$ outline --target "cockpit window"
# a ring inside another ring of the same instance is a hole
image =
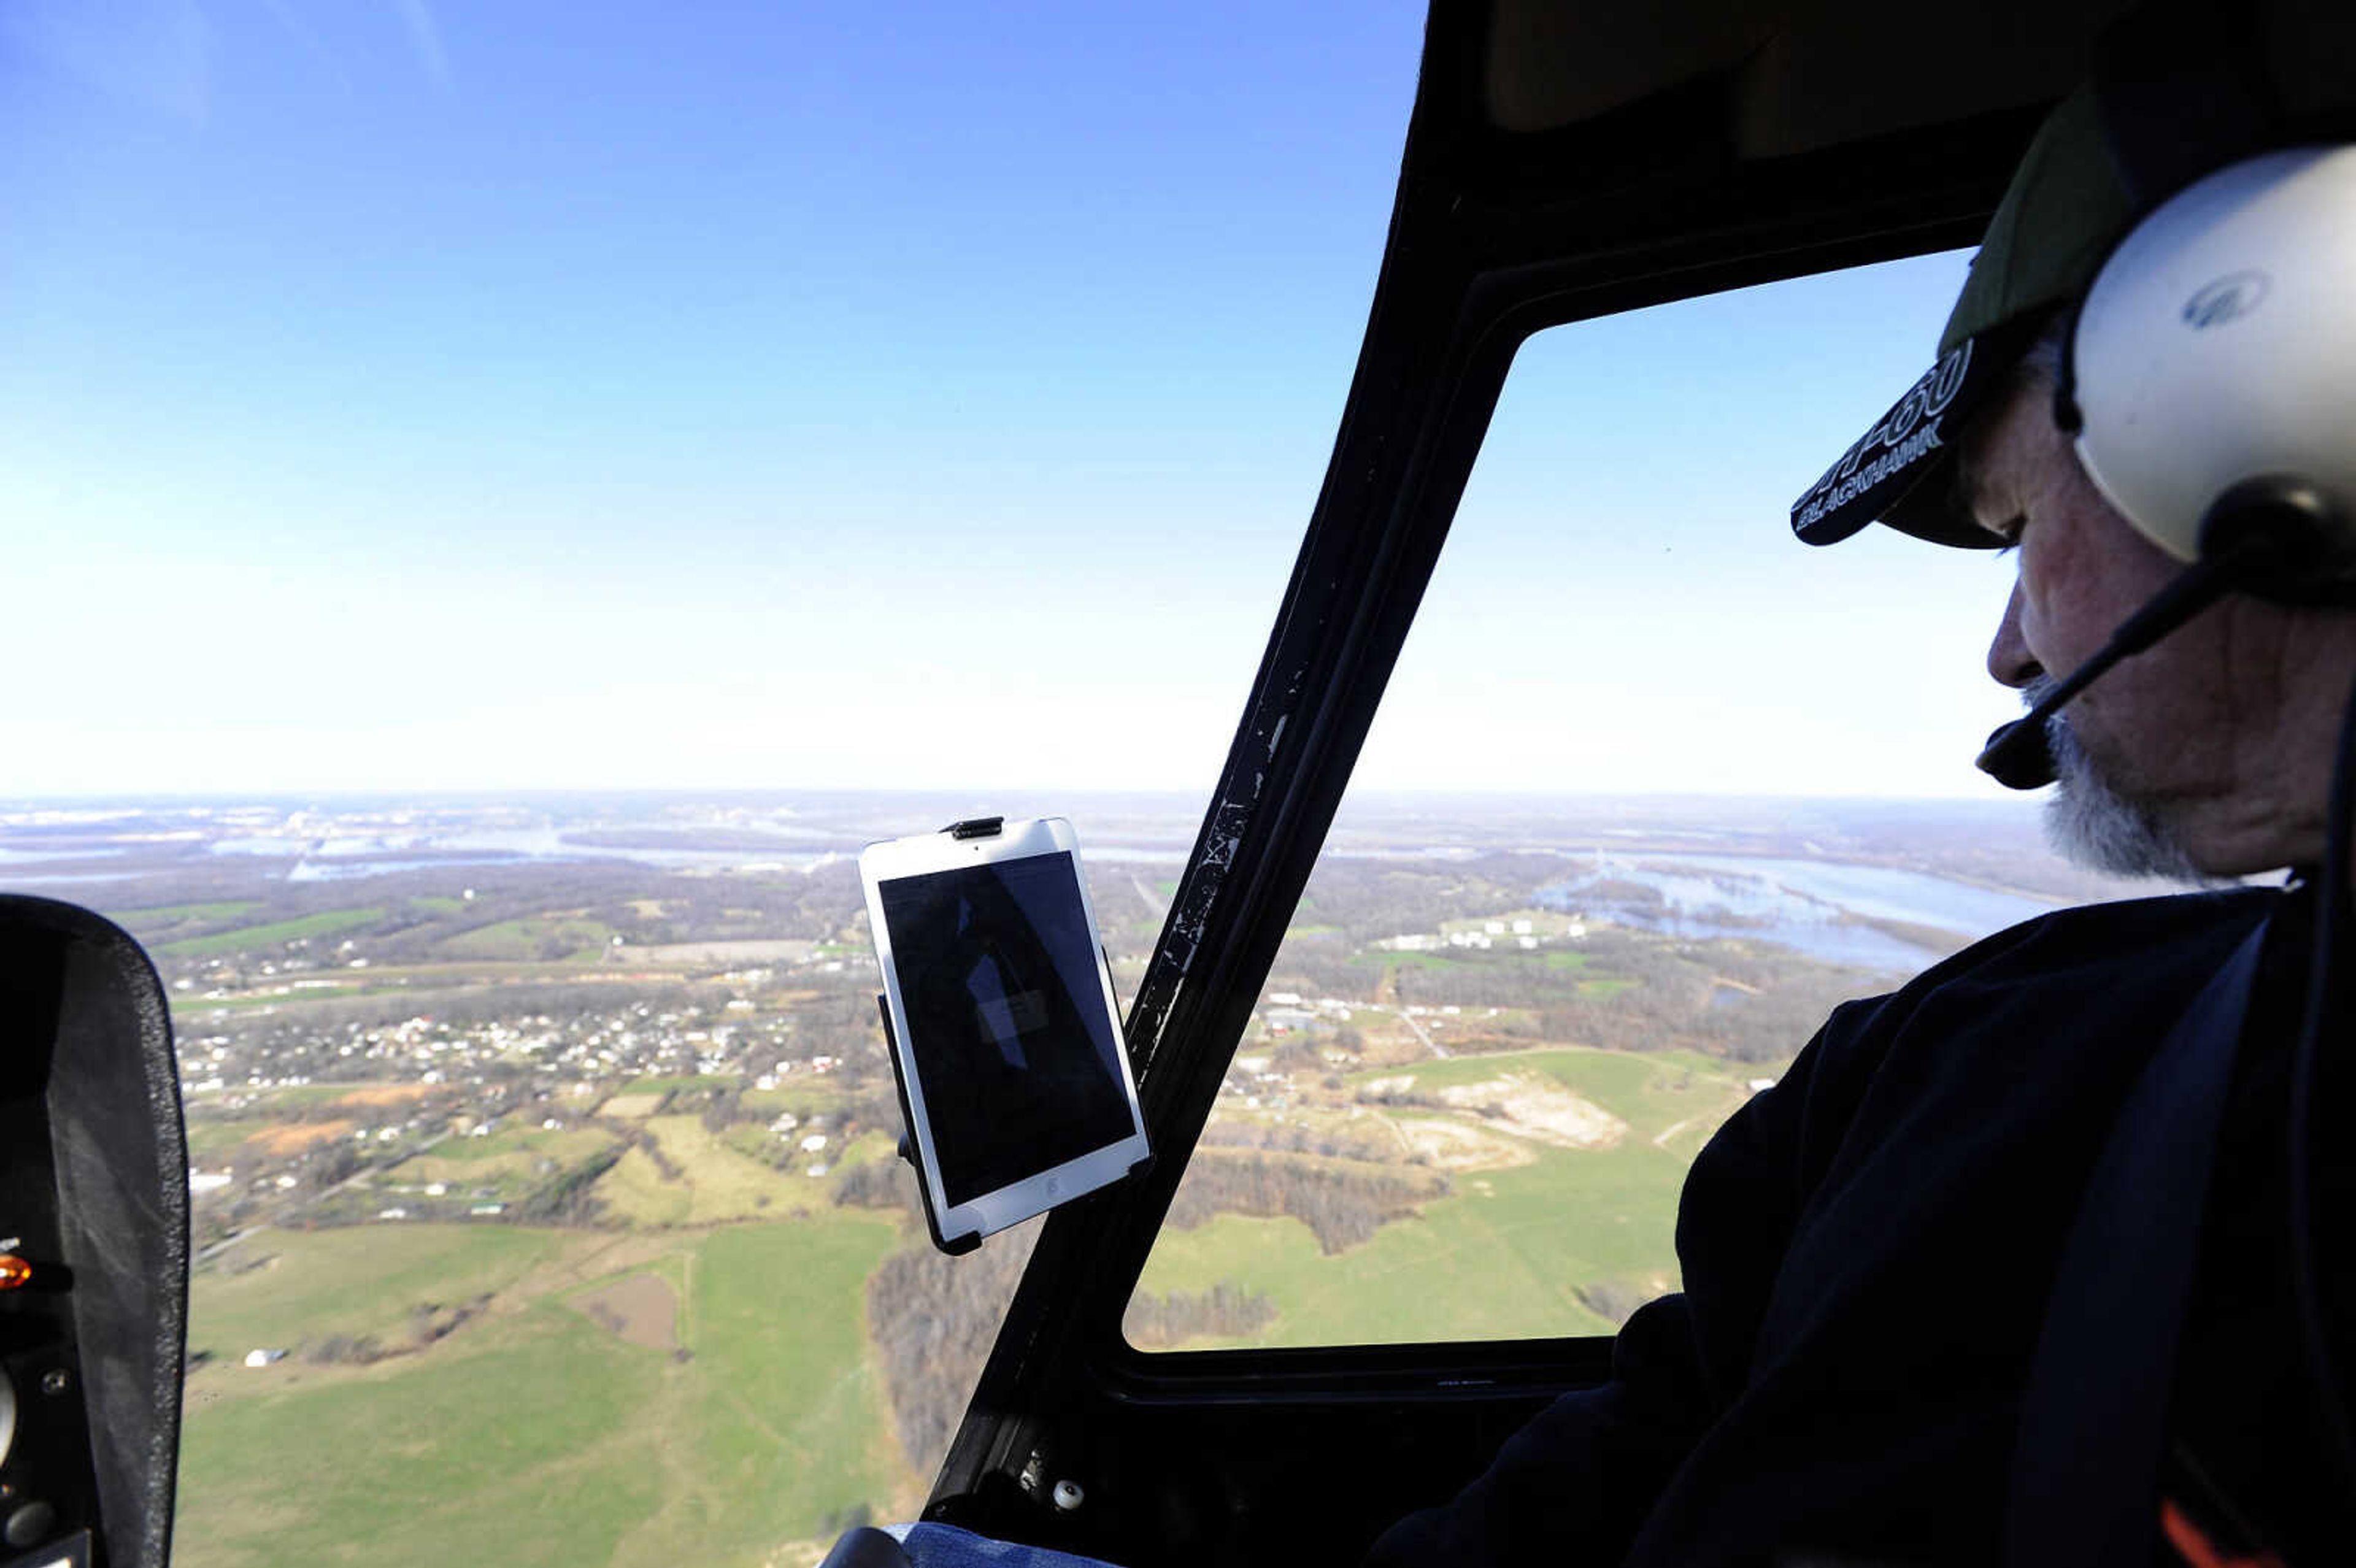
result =
[[[127,926],[155,959],[171,1000],[189,1127],[196,1253],[176,1561],[184,1568],[294,1563],[811,1563],[849,1522],[913,1514],[944,1454],[1022,1266],[1032,1226],[954,1260],[933,1252],[905,1181],[853,857],[863,843],[989,814],[1074,821],[1120,996],[1132,996],[1236,724],[1325,463],[1383,248],[1424,18],[1414,0],[1354,6],[1347,27],[1252,7],[728,5],[691,15],[592,0],[359,5],[34,2],[0,5],[0,657],[9,674],[0,763],[0,887],[90,904]]]
[[[1984,733],[2019,708],[1980,667],[2008,588],[2009,564],[1879,530],[1830,552],[1794,542],[1784,512],[1884,383],[1905,380],[1962,278],[1962,257],[1949,254],[1726,294],[1547,332],[1525,345],[1345,798],[1127,1316],[1130,1343],[1153,1350],[1604,1334],[1679,1279],[1672,1221],[1687,1167],[1719,1125],[1776,1080],[1835,1003],[1885,989],[1976,937],[2067,902],[2119,891],[2067,868],[2042,847],[2034,807],[1984,781],[1971,764]]]

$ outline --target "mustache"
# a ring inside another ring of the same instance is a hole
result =
[[[2067,705],[2063,709],[2049,716],[2043,725],[2049,745],[2058,759],[2076,760],[2081,752],[2070,720]],[[2058,688],[2062,682],[2049,674],[2040,673],[2020,688],[2020,698],[2025,709],[2033,710]]]
[[[2067,707],[2044,720],[2044,737],[2059,778],[2065,791],[2074,787],[2083,789],[2094,768],[2068,720]],[[2039,673],[2019,690],[2024,708],[2032,710],[2060,687],[2060,681],[2050,674]]]

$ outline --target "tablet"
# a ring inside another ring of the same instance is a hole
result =
[[[946,1251],[964,1252],[990,1234],[1119,1179],[1148,1161],[1148,1146],[1117,1007],[1071,826],[1061,818],[1008,822],[991,817],[932,834],[870,845],[861,855],[861,872],[884,985],[883,1005],[907,1129],[907,1154],[916,1168],[935,1242]]]

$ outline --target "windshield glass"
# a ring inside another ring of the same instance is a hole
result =
[[[1836,1005],[1884,991],[1980,937],[2068,903],[2151,890],[2073,869],[2045,848],[2032,802],[2001,790],[1971,765],[1983,736],[2020,707],[1981,667],[2011,582],[2013,562],[1994,553],[1934,548],[1877,527],[1830,550],[1795,544],[1783,513],[1919,363],[1965,269],[1954,253],[1794,281],[1556,328],[1523,345],[1365,747],[1126,1316],[1129,1342],[1154,1351],[1605,1334],[1679,1282],[1676,1210],[1689,1165],[1724,1120],[1778,1079]]]
[[[1353,7],[1346,23],[1233,7],[718,6],[689,14],[606,4],[304,5],[129,0],[0,5],[0,514],[7,519],[7,741],[0,760],[0,887],[90,903],[124,923],[154,955],[172,1001],[190,1131],[197,1249],[177,1560],[185,1568],[294,1562],[401,1565],[462,1549],[480,1563],[809,1563],[847,1522],[914,1514],[946,1447],[1028,1246],[1028,1226],[958,1260],[934,1253],[892,1151],[899,1129],[853,857],[863,843],[986,814],[1072,819],[1120,996],[1131,996],[1245,697],[1331,444],[1380,253],[1416,67],[1419,6]]]

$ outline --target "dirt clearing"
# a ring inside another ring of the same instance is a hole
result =
[[[1496,1168],[1527,1164],[1537,1157],[1525,1142],[1459,1121],[1430,1118],[1396,1121],[1396,1125],[1414,1153],[1424,1157],[1431,1166],[1445,1170],[1465,1170]]]
[[[357,1124],[348,1118],[331,1121],[283,1125],[252,1134],[249,1141],[274,1157],[291,1157],[307,1149],[345,1139],[356,1129]]]
[[[611,1097],[596,1109],[595,1115],[630,1119],[641,1119],[651,1115],[661,1106],[665,1096],[659,1093],[621,1094]]]
[[[395,1106],[412,1103],[423,1098],[432,1092],[429,1086],[420,1084],[405,1085],[385,1085],[356,1090],[342,1095],[334,1102],[337,1105],[360,1108]]]
[[[653,1274],[636,1274],[575,1298],[573,1305],[627,1343],[655,1349],[672,1350],[680,1348],[677,1335],[678,1298],[669,1282]]]
[[[1510,1073],[1497,1078],[1443,1089],[1440,1096],[1450,1104],[1478,1113],[1492,1129],[1542,1143],[1580,1149],[1602,1149],[1617,1146],[1630,1132],[1626,1122],[1548,1079],[1527,1073]]]

